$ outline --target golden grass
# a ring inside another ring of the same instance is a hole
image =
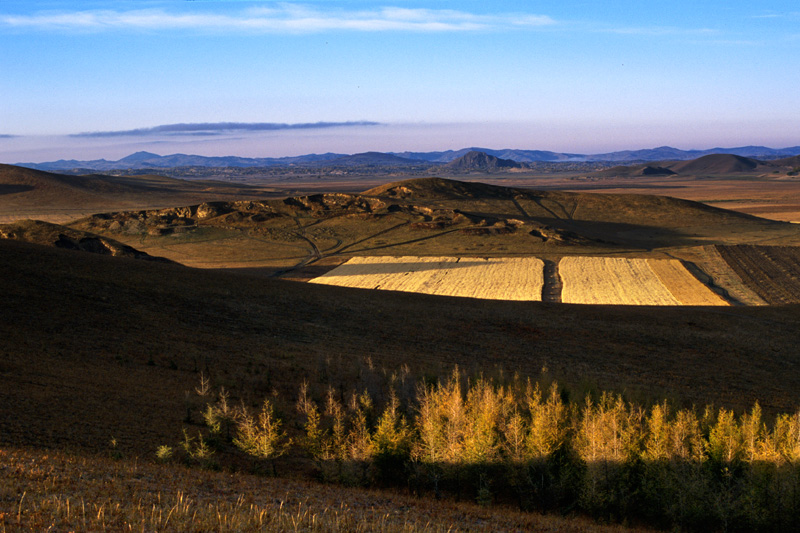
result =
[[[730,305],[724,299],[710,289],[691,274],[679,260],[648,259],[647,263],[658,278],[668,289],[673,296],[679,301],[681,305],[724,306]]]
[[[621,305],[680,305],[680,301],[675,298],[650,267],[647,259],[600,257],[564,257],[559,264],[559,272],[563,281],[562,302],[567,303]]]
[[[177,465],[160,465],[138,460],[114,460],[97,457],[83,457],[54,452],[11,448],[0,451],[0,531],[204,531],[227,532],[271,531],[433,532],[444,531],[628,531],[624,528],[596,525],[587,519],[526,514],[502,508],[483,508],[473,504],[424,500],[396,493],[328,486],[296,480],[257,477],[252,475],[194,470]]]
[[[544,263],[539,259],[532,257],[517,258],[427,257],[402,256],[398,257],[356,257],[324,275],[310,281],[314,283],[352,287],[399,291],[441,295],[503,300],[541,301]]]

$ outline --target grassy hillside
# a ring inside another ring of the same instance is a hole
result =
[[[19,219],[32,218],[54,222],[64,222],[94,213],[111,210],[166,207],[209,200],[218,200],[239,197],[262,198],[270,194],[270,190],[251,187],[244,185],[206,181],[196,182],[169,178],[156,175],[122,176],[89,175],[71,176],[41,171],[10,165],[0,164],[0,222],[13,222]]]
[[[358,255],[489,257],[539,254],[550,255],[642,253],[704,244],[748,244],[766,241],[785,244],[800,244],[800,229],[795,225],[767,220],[684,200],[650,195],[595,194],[529,190],[432,178],[391,183],[359,194],[323,194],[264,201],[217,202],[171,209],[119,212],[88,217],[74,222],[72,227],[109,236],[153,255],[166,257],[186,265],[208,268],[260,268],[271,273],[298,273],[303,267],[336,264]]]
[[[623,390],[635,398],[675,397],[679,402],[746,408],[758,399],[766,411],[792,411],[799,405],[800,375],[785,370],[800,362],[795,327],[800,313],[798,306],[718,309],[690,309],[603,307],[497,302],[397,293],[382,293],[255,278],[49,248],[0,240],[0,290],[5,304],[0,312],[0,443],[102,450],[113,436],[124,450],[146,453],[180,436],[181,421],[187,416],[187,397],[202,370],[241,398],[262,398],[274,389],[291,399],[302,382],[358,384],[365,375],[368,356],[374,367],[397,373],[405,364],[415,376],[447,374],[455,363],[469,371],[500,372],[537,376],[546,366],[550,375],[573,386]]]

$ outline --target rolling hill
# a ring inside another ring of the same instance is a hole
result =
[[[641,164],[626,166],[618,166],[591,174],[596,177],[626,177],[668,175],[691,176],[717,176],[738,175],[744,173],[749,173],[753,174],[770,172],[790,165],[793,158],[778,160],[764,161],[732,154],[709,154],[691,160],[675,161],[662,161],[657,164]]]
[[[224,183],[212,181],[188,181],[156,175],[110,176],[100,174],[78,175],[65,175],[10,165],[0,165],[0,222],[12,222],[19,219],[34,218],[61,223],[94,213],[110,210],[165,207],[197,202],[235,198],[261,198],[275,195],[268,189],[233,183]]]
[[[426,164],[425,161],[401,157],[391,154],[379,152],[367,152],[338,157],[325,162],[326,165],[335,167],[342,166],[372,166],[376,165],[385,166],[404,166]]]
[[[351,391],[366,391],[385,402],[394,386],[406,398],[413,398],[418,383],[437,383],[457,367],[468,377],[488,376],[500,383],[515,376],[559,382],[558,397],[569,402],[610,389],[643,406],[668,399],[675,408],[710,404],[743,412],[757,400],[767,414],[795,411],[800,405],[796,324],[800,318],[800,273],[796,246],[754,246],[763,242],[798,244],[800,233],[795,227],[675,198],[642,195],[566,193],[430,178],[389,183],[357,194],[329,193],[266,199],[208,201],[165,208],[123,210],[87,216],[64,227],[30,220],[0,227],[0,293],[0,464],[16,485],[0,489],[4,520],[36,522],[31,507],[44,493],[81,500],[99,518],[114,502],[106,487],[122,487],[125,497],[170,486],[151,477],[183,476],[182,467],[149,465],[158,446],[177,446],[203,429],[205,403],[196,393],[202,375],[226,390],[231,405],[255,406],[268,396],[293,438],[304,424],[294,405],[303,382],[320,406],[327,396],[344,400]],[[545,270],[565,257],[626,257],[642,265],[657,257],[687,267],[697,282],[718,290],[728,303],[751,304],[726,307],[647,307],[520,302],[356,289],[296,282],[305,270],[325,271],[354,256],[385,255],[468,257],[541,257],[534,263]],[[22,171],[0,198],[34,196],[49,188],[63,193],[145,198],[159,190],[158,180],[142,180],[154,190],[129,194],[122,189],[144,186],[141,180],[119,182],[91,176],[77,180]],[[194,474],[186,493],[198,498],[251,491],[251,478],[227,472],[218,476]],[[296,446],[284,462],[296,473],[310,471],[309,459]],[[210,269],[196,269],[173,263],[135,260],[137,249]],[[123,473],[97,456],[135,457]],[[497,518],[485,511],[483,520],[495,527]],[[80,471],[79,481],[64,481],[73,470]],[[256,467],[233,462],[236,470]]]
[[[0,224],[0,239],[6,239],[71,250],[81,251],[104,255],[170,263],[171,261],[164,258],[151,256],[132,247],[106,237],[56,224],[33,220],[24,220],[9,224]]]
[[[539,191],[436,178],[425,178],[390,183],[358,194],[329,193],[270,200],[202,203],[176,208],[112,212],[86,217],[69,224],[75,229],[108,236],[152,255],[165,257],[194,267],[258,269],[265,275],[290,275],[302,278],[358,255],[431,255],[499,257],[518,254],[643,253],[665,249],[712,244],[753,244],[765,239],[784,245],[800,243],[800,231],[791,224],[772,221],[685,200],[653,195],[599,194]]]
[[[696,175],[701,174],[726,174],[753,171],[764,164],[757,160],[732,154],[714,154],[705,156],[689,161],[676,163],[669,166],[670,170],[678,174]]]

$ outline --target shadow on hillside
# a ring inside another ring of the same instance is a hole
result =
[[[768,461],[727,460],[705,456],[694,459],[670,458],[584,461],[567,446],[537,460],[485,462],[439,462],[409,461],[397,456],[383,455],[367,461],[341,460],[316,461],[318,475],[323,481],[359,486],[405,486],[414,493],[438,499],[447,496],[460,500],[476,501],[484,505],[495,503],[518,506],[523,511],[571,514],[577,512],[605,522],[620,523],[631,521],[659,528],[694,530],[787,531],[794,529],[800,516],[800,470],[797,464],[783,459]]]
[[[33,190],[35,187],[29,185],[19,184],[0,184],[0,195],[12,194],[26,192]]]
[[[478,260],[471,258],[449,258],[441,261],[430,261],[420,262],[408,261],[389,263],[374,263],[366,264],[362,263],[341,265],[335,269],[335,276],[353,276],[376,275],[407,274],[430,271],[441,271],[457,269],[467,269],[475,267],[486,267],[494,262],[498,262],[502,260]]]
[[[685,220],[681,227],[667,227],[656,225],[570,219],[535,217],[537,221],[547,226],[578,235],[599,243],[638,247],[648,249],[663,247],[693,246],[704,244],[730,242],[731,234],[758,231],[764,231],[766,224],[755,221],[748,221],[738,224],[710,224],[702,220]]]

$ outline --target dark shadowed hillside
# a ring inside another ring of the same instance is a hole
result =
[[[715,154],[704,156],[694,160],[676,163],[669,166],[669,169],[678,174],[724,174],[751,171],[764,164],[757,160],[736,155],[728,154]]]
[[[172,262],[165,258],[155,257],[112,239],[106,237],[60,225],[36,220],[25,220],[9,224],[0,224],[0,239],[7,239],[71,250],[81,251],[106,255],[163,262]]]
[[[0,312],[0,443],[103,450],[113,435],[123,448],[151,454],[155,446],[180,439],[181,420],[186,417],[185,391],[195,388],[201,369],[240,397],[262,397],[273,389],[293,398],[302,380],[356,386],[368,363],[393,373],[406,364],[414,375],[447,373],[456,364],[469,371],[494,373],[499,370],[537,376],[545,366],[551,375],[566,383],[626,391],[638,398],[667,396],[691,403],[746,407],[758,398],[765,410],[792,410],[800,406],[800,373],[785,371],[800,363],[795,331],[800,312],[796,306],[716,309],[602,307],[501,302],[346,289],[240,276],[64,250],[5,240],[0,242],[0,289],[4,304]]]

